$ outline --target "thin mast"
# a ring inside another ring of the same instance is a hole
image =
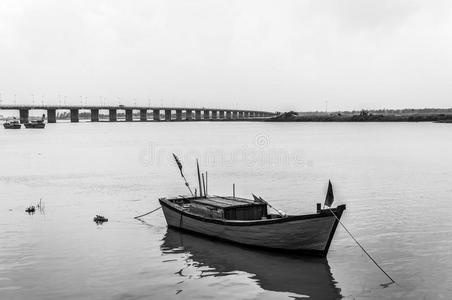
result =
[[[204,173],[202,173],[202,181],[203,189],[204,197],[208,196],[207,195],[206,191],[205,178]]]
[[[208,192],[208,173],[206,170],[205,175],[206,185],[205,190],[206,196]]]
[[[203,193],[202,194],[203,189],[202,191],[201,176],[200,174],[199,163],[197,159],[197,173],[198,177],[199,191],[199,195],[200,197],[204,196],[202,195]]]

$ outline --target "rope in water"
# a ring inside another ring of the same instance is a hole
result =
[[[147,213],[134,217],[134,219],[138,219],[142,217],[152,213],[162,208],[161,207],[161,206]]]
[[[346,227],[334,213],[329,207],[329,209],[330,211],[338,221],[341,225],[352,238],[363,251],[371,260],[391,281],[393,283],[395,283],[395,281],[385,272],[371,256],[364,248],[356,239]]]

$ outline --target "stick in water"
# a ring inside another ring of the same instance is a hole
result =
[[[134,219],[138,219],[142,217],[152,213],[162,208],[161,207],[161,206],[147,213],[134,217]]]
[[[364,248],[356,239],[346,227],[340,220],[333,211],[329,208],[330,211],[338,221],[341,225],[352,238],[356,243],[371,260],[391,281],[393,283],[395,283],[395,281],[385,272],[371,256]]]

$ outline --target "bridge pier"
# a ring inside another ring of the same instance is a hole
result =
[[[47,109],[47,122],[50,123],[56,123],[56,109],[51,108],[53,109]]]
[[[147,121],[147,110],[145,109],[140,109],[140,121]]]
[[[71,109],[70,110],[70,116],[71,122],[79,122],[79,110],[77,108],[73,108]]]
[[[182,121],[182,111],[181,109],[177,109],[176,112],[176,120],[178,121]]]
[[[231,119],[231,111],[226,111],[226,119]]]
[[[116,122],[117,120],[117,110],[115,109],[109,109],[109,121],[112,122]]]
[[[195,119],[197,120],[201,120],[201,110],[195,110]]]
[[[29,119],[29,110],[27,109],[20,109],[19,111],[20,119],[20,123],[27,123]]]
[[[165,121],[171,121],[171,110],[165,110]]]
[[[216,120],[217,118],[217,111],[216,110],[212,110],[212,115],[211,116],[212,120]]]
[[[153,112],[153,120],[156,121],[160,121],[160,110],[158,109],[154,109]]]
[[[219,112],[219,117],[220,119],[224,119],[225,117],[225,111],[221,110]]]
[[[186,111],[185,109],[185,118],[187,121],[191,121],[193,118],[193,114],[192,110],[187,109]]]
[[[91,122],[99,122],[99,109],[91,109]]]
[[[128,122],[132,122],[133,120],[133,110],[131,109],[126,109],[126,121]]]
[[[203,119],[205,120],[209,120],[210,118],[210,111],[208,110],[204,110],[203,113]]]
[[[240,112],[238,112],[238,119],[242,120],[243,118],[244,120],[244,112],[242,111]]]
[[[232,116],[233,119],[237,119],[237,111],[233,111]]]

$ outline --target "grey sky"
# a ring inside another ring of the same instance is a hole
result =
[[[71,103],[80,103],[80,97],[89,103],[99,103],[105,96],[107,103],[142,104],[151,104],[254,108],[273,110],[323,110],[327,100],[329,110],[370,108],[435,107],[451,107],[452,77],[452,3],[448,1],[357,0],[303,1],[217,1],[211,0],[183,1],[39,1],[1,0],[0,8],[0,89],[4,103],[13,103],[15,94],[17,103],[31,103],[33,93],[37,102],[58,103],[58,99]]]

